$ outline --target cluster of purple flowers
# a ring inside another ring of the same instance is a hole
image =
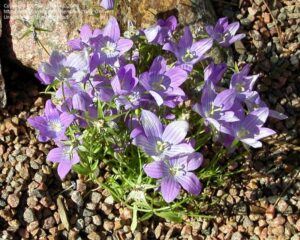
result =
[[[85,130],[90,121],[98,120],[99,116],[97,104],[109,102],[107,112],[130,113],[132,118],[138,118],[137,126],[132,131],[131,136],[134,144],[142,149],[145,153],[153,158],[153,162],[144,165],[144,171],[151,178],[159,179],[160,187],[163,198],[168,202],[173,201],[179,194],[181,187],[193,195],[198,195],[201,191],[202,185],[196,175],[192,171],[197,169],[203,163],[203,156],[195,151],[192,139],[186,138],[189,128],[188,122],[184,120],[175,120],[166,125],[162,123],[169,120],[157,117],[160,108],[164,107],[165,113],[167,108],[172,109],[189,98],[181,87],[188,78],[198,62],[207,58],[206,54],[215,42],[225,47],[242,38],[243,34],[235,35],[239,27],[238,23],[228,24],[227,18],[220,19],[215,27],[207,26],[207,33],[211,37],[194,42],[190,28],[185,26],[183,35],[176,44],[173,34],[177,26],[177,19],[172,16],[165,20],[160,20],[153,26],[138,32],[143,38],[132,39],[121,37],[119,26],[115,18],[111,17],[106,26],[102,29],[92,30],[90,26],[84,25],[80,32],[80,37],[69,41],[70,52],[62,53],[55,51],[51,54],[49,63],[42,63],[36,75],[43,84],[52,85],[56,91],[53,95],[52,99],[47,101],[44,115],[30,118],[29,123],[39,131],[39,141],[54,140],[58,147],[50,151],[47,159],[58,164],[58,173],[62,180],[73,166],[80,161],[77,146],[73,146],[68,139],[68,129],[73,123]],[[201,101],[192,108],[204,119],[206,125],[225,146],[230,146],[238,140],[253,147],[261,147],[260,139],[273,134],[273,130],[263,127],[268,115],[282,119],[286,117],[274,111],[270,111],[253,88],[258,75],[250,76],[248,64],[239,72],[232,75],[229,89],[219,91],[218,84],[227,68],[226,64],[218,64],[210,63],[204,71],[205,84],[202,93]],[[163,56],[156,56],[148,70],[141,73],[136,67],[139,54],[133,54],[139,51],[139,39],[146,39],[148,44],[153,44],[161,46],[163,50],[173,53],[176,61],[170,64]],[[104,1],[100,4],[107,9],[113,9],[114,0]],[[135,113],[141,112],[140,116]],[[137,109],[141,111],[131,111]]]

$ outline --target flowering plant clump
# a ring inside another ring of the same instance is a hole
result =
[[[263,146],[260,140],[276,133],[272,130],[263,126],[269,116],[284,120],[284,115],[269,109],[253,88],[259,75],[249,75],[250,66],[246,65],[239,71],[236,65],[233,70],[224,63],[217,64],[207,56],[214,43],[226,47],[245,36],[237,33],[239,23],[228,24],[227,18],[220,19],[215,27],[207,26],[208,38],[202,39],[193,36],[189,27],[185,27],[182,36],[177,39],[174,33],[179,33],[176,17],[172,16],[165,20],[159,20],[154,26],[138,31],[132,28],[122,36],[117,20],[112,16],[103,29],[92,29],[87,24],[82,27],[79,38],[68,41],[69,52],[52,52],[48,63],[42,63],[36,75],[42,83],[48,85],[46,91],[51,94],[51,99],[46,101],[44,116],[31,117],[28,121],[39,133],[39,140],[43,142],[53,140],[57,146],[48,153],[47,160],[58,164],[58,174],[63,180],[71,169],[109,190],[115,199],[122,202],[132,209],[135,216],[132,227],[135,228],[137,212],[143,212],[142,220],[148,219],[154,214],[174,221],[180,219],[184,215],[197,215],[186,210],[185,204],[193,203],[200,198],[205,181],[220,172],[215,162],[224,155],[218,154],[227,150],[233,155],[240,143],[256,148]],[[206,145],[213,145],[218,150],[212,158],[205,159],[201,153],[202,147]],[[102,6],[108,9],[113,8],[113,1],[102,1]],[[105,165],[110,172],[104,176],[100,163]],[[226,72],[231,75],[231,79],[222,77]],[[202,166],[205,160],[206,167]]]

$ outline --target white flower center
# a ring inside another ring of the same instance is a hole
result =
[[[182,58],[183,61],[185,62],[189,62],[195,58],[196,56],[196,52],[194,51],[190,51],[192,50],[188,49],[185,54]]]
[[[155,148],[157,153],[160,154],[164,152],[169,146],[169,143],[163,142],[159,140],[156,142],[156,148]]]
[[[117,44],[113,42],[109,42],[109,40],[103,48],[101,48],[101,51],[108,55],[111,55],[115,53],[117,48]]]
[[[49,122],[49,126],[51,130],[55,132],[59,132],[61,131],[63,127],[60,121],[58,120],[53,120]]]
[[[140,96],[139,92],[134,92],[128,96],[128,101],[132,103],[135,103],[140,97]]]
[[[237,133],[237,137],[240,139],[241,139],[247,136],[250,132],[246,129],[242,127]]]
[[[164,91],[166,90],[166,86],[163,85],[163,82],[164,78],[162,75],[158,81],[154,81],[152,84],[152,86],[153,90],[158,91]]]
[[[242,83],[238,83],[235,87],[236,91],[240,92],[244,92],[245,90],[245,88],[243,84]]]

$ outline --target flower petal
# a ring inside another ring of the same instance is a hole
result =
[[[199,180],[196,176],[196,175],[190,172],[188,172],[184,175],[180,176],[176,176],[176,179],[181,186],[188,192],[193,195],[199,195],[202,189],[202,185]]]
[[[124,39],[122,38],[118,40],[117,45],[117,50],[120,51],[120,54],[123,54],[132,48],[133,44],[133,41],[129,39]]]
[[[166,127],[162,135],[162,139],[165,143],[166,142],[173,144],[177,144],[183,141],[187,134],[189,127],[189,125],[187,121],[179,120],[178,121],[174,121],[166,126]]]
[[[144,168],[145,173],[150,177],[152,178],[156,178],[156,179],[164,177],[169,175],[169,169],[165,162],[160,160],[161,161],[155,161],[145,165]]]
[[[194,153],[188,154],[187,157],[187,169],[188,171],[192,171],[197,169],[202,165],[203,161],[203,155],[201,153],[195,152]]]
[[[162,134],[163,128],[163,127],[158,117],[153,113],[147,110],[142,110],[141,117],[142,126],[143,126],[145,133],[147,137],[156,137],[160,138]]]
[[[115,17],[110,17],[110,18],[107,24],[103,30],[103,36],[107,36],[113,40],[113,41],[117,42],[120,38],[120,30],[119,25]]]
[[[69,172],[70,171],[72,166],[71,162],[60,162],[57,169],[58,175],[60,176],[61,180],[63,180]]]
[[[178,195],[180,191],[180,185],[176,182],[174,178],[170,176],[171,177],[166,177],[162,179],[161,185],[161,189],[162,195],[165,201],[169,203],[173,201]]]
[[[147,139],[143,134],[138,134],[134,139],[133,143],[141,148],[145,152],[149,155],[152,156],[157,156],[156,147],[156,141],[153,140],[155,139],[149,138],[151,139]]]

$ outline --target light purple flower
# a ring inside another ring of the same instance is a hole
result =
[[[50,57],[49,63],[43,62],[40,66],[36,75],[37,78],[44,84],[51,84],[55,78],[56,79],[63,81],[71,79],[78,81],[83,81],[85,77],[89,74],[89,55],[87,51],[73,52],[67,56],[63,54],[56,51],[53,51]]]
[[[171,42],[166,43],[163,47],[163,49],[174,53],[177,59],[177,65],[181,65],[182,68],[189,72],[192,70],[194,64],[195,64],[206,57],[205,54],[208,50],[212,47],[213,43],[212,39],[209,38],[198,41],[193,43],[193,39],[191,31],[190,31],[189,27],[185,27],[184,33],[177,46],[175,43]]]
[[[158,20],[156,24],[148,28],[143,31],[149,43],[153,43],[157,44],[162,45],[167,42],[172,35],[172,32],[175,31],[177,24],[177,20],[175,16],[171,16],[165,20],[161,19]]]
[[[232,131],[231,135],[236,138],[235,139],[240,141],[255,148],[258,148],[262,146],[262,144],[259,140],[261,139],[269,136],[275,134],[275,133],[276,132],[271,129],[263,127],[263,125],[266,121],[267,118],[269,114],[269,110],[267,107],[263,107],[253,111],[246,116],[243,120],[236,122],[232,123]]]
[[[195,152],[187,155],[181,155],[170,158],[166,158],[162,160],[153,162],[145,165],[144,170],[149,177],[157,179],[161,179],[161,183],[160,187],[163,197],[166,202],[171,202],[179,195],[181,187],[191,194],[194,195],[199,195],[202,189],[202,184],[194,173],[190,172],[200,167],[203,161],[203,156],[199,153]]]
[[[247,105],[247,109],[249,112],[259,109],[257,108],[267,107],[267,104],[262,100],[261,99],[258,92],[254,91],[253,91],[251,96],[248,97],[245,101],[246,107]],[[269,117],[271,117],[279,120],[283,120],[288,118],[286,115],[277,111],[269,109]]]
[[[93,31],[90,25],[86,24],[84,25],[83,25],[80,31],[80,38],[76,38],[68,41],[67,43],[71,48],[73,50],[81,50],[84,48],[92,48],[91,41],[92,40],[100,35],[103,32],[99,29],[95,29],[95,31]]]
[[[57,172],[58,170],[58,174],[60,177],[62,181],[71,169],[73,167],[72,166],[80,162],[80,159],[76,149],[68,145],[59,144],[62,146],[55,148],[51,150],[50,151],[47,156],[47,160],[59,164],[58,167]]]
[[[235,89],[235,90],[237,94],[237,99],[239,99],[241,101],[246,101],[244,100],[250,97],[254,94],[253,89],[254,85],[257,80],[259,76],[258,74],[256,75],[252,75],[248,76],[248,75],[250,71],[250,65],[246,64],[241,71],[232,75],[230,85],[230,89]]]
[[[162,124],[158,118],[155,114],[147,110],[142,110],[141,117],[141,121],[144,134],[137,135],[134,139],[134,144],[138,146],[143,149],[146,153],[156,159],[160,159],[166,156],[171,157],[180,154],[185,154],[190,153],[195,151],[191,145],[184,142],[186,136],[189,128],[188,122],[181,120],[174,121],[165,127]]]
[[[201,102],[194,105],[192,109],[204,118],[206,125],[214,126],[212,127],[220,132],[229,133],[228,127],[228,123],[232,122],[239,121],[239,119],[236,115],[237,111],[243,108],[235,104],[236,92],[232,89],[223,90],[220,94],[219,92],[218,95],[215,91],[212,83],[207,83],[204,88],[202,93]]]
[[[106,26],[102,31],[102,34],[100,35],[93,41],[95,45],[96,49],[91,61],[92,66],[91,69],[93,69],[97,66],[101,64],[108,64],[112,66],[119,63],[118,62],[119,57],[129,50],[130,50],[133,45],[133,41],[129,39],[121,38],[120,35],[120,29],[117,20],[113,17],[111,17],[108,22]]]
[[[239,22],[234,22],[230,24],[228,23],[228,19],[229,18],[225,17],[224,18],[220,18],[215,26],[208,26],[207,25],[206,30],[209,36],[213,39],[220,45],[223,47],[228,47],[235,42],[245,37],[245,34],[236,34],[240,26]]]
[[[207,83],[208,81],[212,82],[215,85],[221,80],[223,76],[227,69],[227,65],[224,63],[218,64],[210,63],[204,70],[204,79]]]
[[[102,76],[96,75],[93,79],[92,83],[94,87],[90,88],[92,91],[90,97],[94,97],[93,96],[101,101],[106,102],[107,102],[111,101],[114,95],[114,92],[111,86],[111,81],[107,78]]]
[[[102,0],[100,4],[101,6],[107,10],[110,10],[114,8],[114,2],[116,1],[112,0]]]
[[[185,94],[180,86],[187,78],[187,73],[179,67],[173,67],[167,70],[166,61],[163,57],[159,56],[154,59],[149,71],[144,73],[140,77],[140,82],[143,87],[149,92],[156,102],[158,106],[162,105],[166,105],[170,107],[176,107],[176,102],[172,100],[175,100],[179,96],[185,97]]]
[[[51,139],[55,141],[63,140],[66,138],[65,133],[66,130],[74,120],[74,116],[66,112],[60,113],[55,107],[52,103],[51,100],[47,100],[45,107],[44,115],[43,116],[31,117],[28,119],[29,124],[38,130],[39,130],[39,139],[41,142],[45,142]]]

